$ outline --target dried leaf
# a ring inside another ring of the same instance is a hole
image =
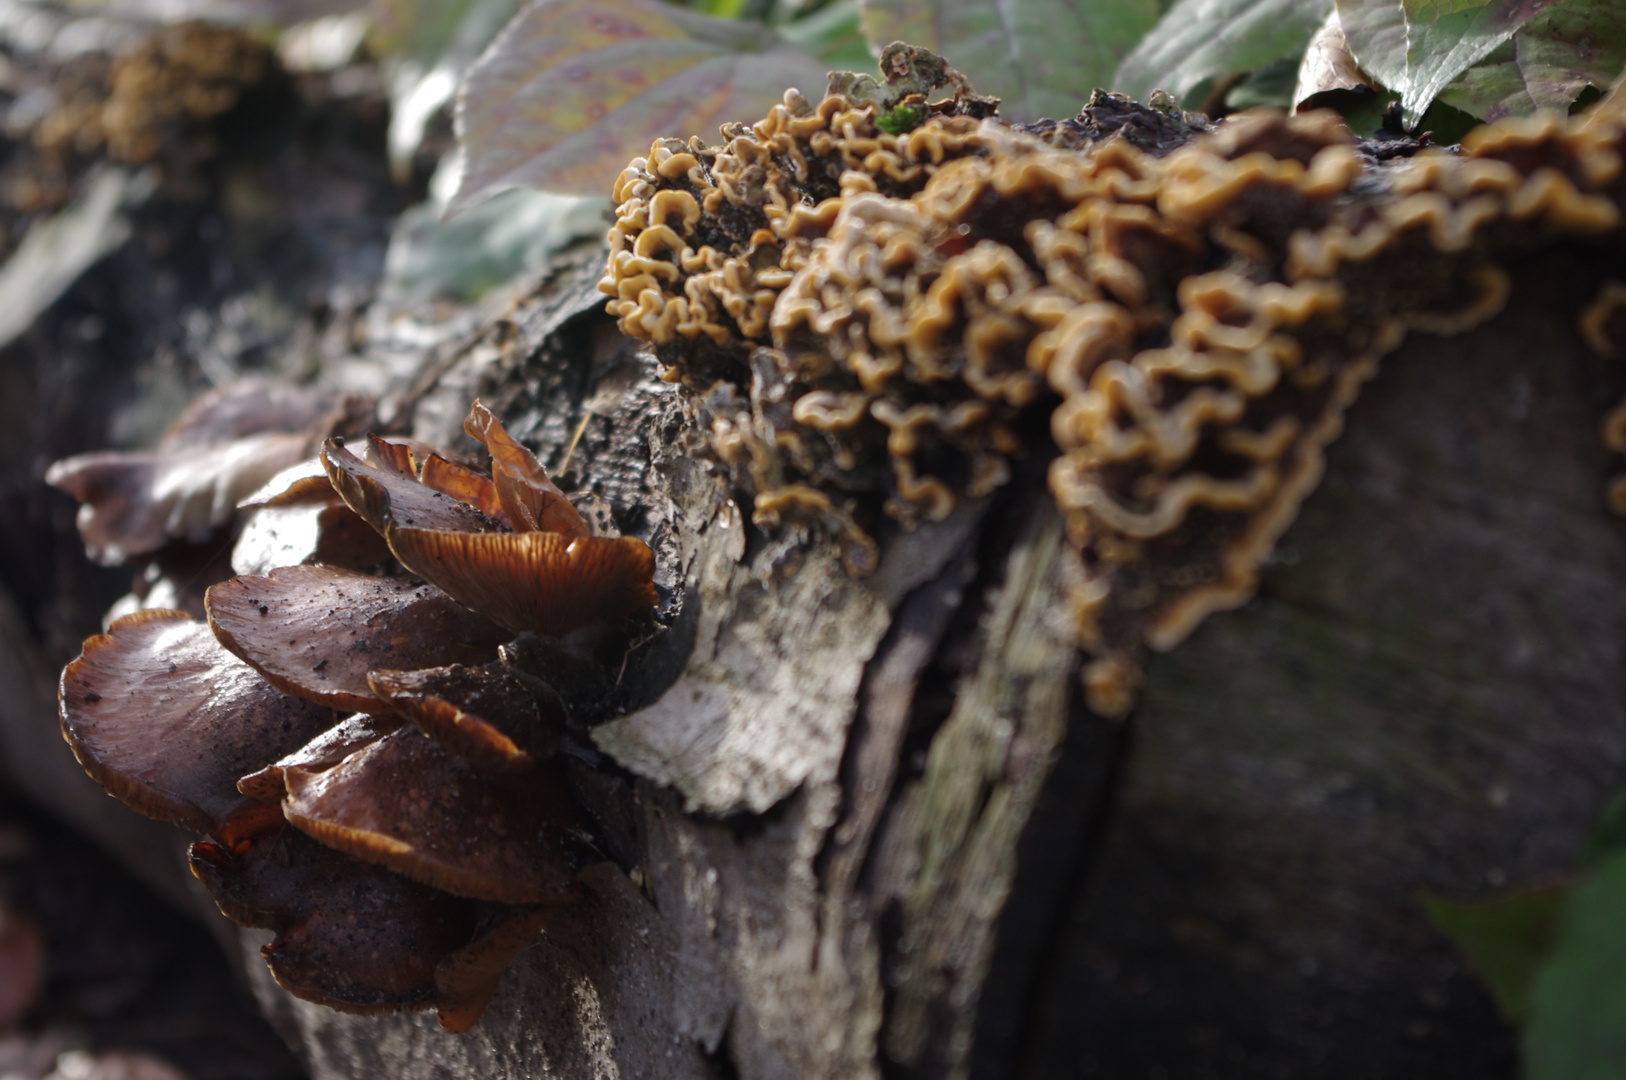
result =
[[[1295,110],[1315,94],[1338,90],[1350,90],[1372,85],[1360,71],[1348,47],[1337,13],[1332,11],[1311,39],[1299,68],[1298,79],[1292,97]]]
[[[970,79],[979,92],[999,96],[1002,116],[1021,121],[1074,116],[1095,87],[1110,87],[1119,64],[1157,22],[1159,6],[1156,0],[1091,0],[1087,3],[1049,0],[860,0],[862,26],[873,48],[899,39],[941,54]]]
[[[791,86],[817,97],[825,85],[825,67],[808,53],[761,26],[715,19],[649,0],[537,0],[521,11],[465,76],[458,98],[456,130],[467,159],[461,186],[447,208],[450,215],[499,192],[518,187],[606,197],[619,170],[659,136],[715,138],[720,124],[759,116]]]
[[[1296,56],[1332,9],[1331,0],[1179,0],[1124,61],[1117,73],[1113,88],[1144,100],[1155,89],[1163,89],[1183,99],[1205,79],[1254,70],[1287,56]]]
[[[1337,11],[1349,48],[1363,70],[1400,95],[1408,120],[1419,117],[1451,80],[1509,39],[1525,22],[1551,4],[1551,0],[1336,0]]]

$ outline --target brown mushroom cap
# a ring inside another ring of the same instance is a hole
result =
[[[272,383],[257,379],[245,379],[199,396],[173,421],[159,442],[159,449],[181,449],[229,442],[261,431],[325,433],[347,417],[362,412],[361,399],[351,394],[339,397],[315,388]]]
[[[289,793],[282,810],[291,824],[328,846],[454,894],[507,903],[561,902],[573,896],[576,862],[571,852],[571,833],[578,819],[558,768],[547,761],[523,775],[478,773],[449,751],[412,728],[405,728],[345,758],[341,765],[319,772],[291,766],[283,772]]]
[[[558,909],[558,905],[482,905],[480,923],[474,940],[439,963],[435,972],[435,983],[439,1000],[437,1019],[443,1029],[452,1034],[464,1032],[476,1022],[494,994],[502,976],[513,957],[532,941]]]
[[[496,416],[477,399],[464,423],[465,433],[486,445],[492,459],[492,478],[498,499],[510,523],[516,531],[539,531],[560,533],[570,537],[591,536],[591,529],[561,491],[549,478],[533,454],[510,436]]]
[[[390,522],[405,526],[475,532],[495,530],[501,525],[470,505],[401,474],[394,469],[371,464],[357,457],[337,441],[329,439],[320,455],[333,486],[350,507],[377,530],[383,532]]]
[[[254,510],[233,548],[231,567],[237,574],[263,574],[280,567],[304,564],[319,564],[353,570],[367,569],[389,561],[393,557],[382,537],[336,496],[324,476],[320,480],[331,496],[330,501],[297,505],[269,505]]]
[[[156,551],[173,539],[202,544],[231,519],[238,502],[280,470],[308,456],[312,437],[302,433],[267,432],[246,436],[228,444],[146,453],[103,452],[76,456],[54,463],[46,473],[47,482],[73,495],[81,504],[76,521],[88,555],[103,565],[117,565]]]
[[[655,558],[646,544],[634,538],[576,537],[550,532],[502,533],[446,532],[396,526],[385,532],[392,550],[405,567],[431,581],[463,605],[483,613],[514,632],[534,631],[549,636],[563,636],[581,628],[615,626],[630,616],[653,607],[657,600],[652,581]]]
[[[275,930],[278,936],[261,950],[277,982],[296,996],[344,1011],[365,1013],[432,1006],[436,1002],[435,970],[475,935],[475,905],[323,847],[290,827],[264,831],[239,854],[213,843],[195,843],[188,855],[193,872],[210,890],[223,914],[244,925]]]
[[[81,655],[66,667],[60,681],[60,707],[63,735],[87,773],[109,792],[139,812],[229,840],[254,830],[269,809],[237,791],[236,778],[289,754],[335,722],[333,711],[277,692],[255,671],[222,648],[205,625],[180,612],[148,609],[114,621],[107,634],[87,638]]]
[[[430,454],[422,463],[419,479],[425,485],[475,507],[487,516],[513,526],[505,513],[496,487],[488,477],[470,467],[450,461],[437,454]]]
[[[274,686],[310,700],[352,711],[377,711],[381,702],[368,685],[367,673],[378,668],[413,668],[451,662],[478,663],[492,658],[498,645],[509,636],[487,619],[461,606],[434,587],[324,566],[299,566],[280,568],[262,577],[237,577],[210,587],[205,600],[211,627],[224,646],[260,671]]]
[[[370,687],[399,715],[477,769],[516,773],[531,768],[537,759],[557,752],[564,720],[562,703],[550,692],[541,698],[497,663],[475,668],[458,665],[413,671],[373,671],[369,676]]]
[[[153,452],[84,454],[57,462],[47,472],[46,481],[70,493],[82,503],[77,522],[89,556],[111,566],[157,551],[173,538],[201,544],[230,520],[237,503],[280,471],[310,456],[323,437],[357,408],[356,398],[338,398],[310,389],[246,380],[231,387],[200,396],[176,419]]]
[[[321,504],[338,497],[327,477],[326,471],[318,457],[312,457],[288,467],[277,473],[260,488],[239,503],[239,509],[250,509],[267,506],[296,506]]]
[[[239,779],[236,786],[241,793],[262,801],[280,802],[287,794],[284,778],[285,768],[296,766],[315,771],[336,765],[352,753],[399,729],[405,721],[396,715],[372,715],[363,713],[352,716],[317,736],[303,746],[273,763]]]

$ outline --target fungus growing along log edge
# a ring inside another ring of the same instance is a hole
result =
[[[320,506],[304,562],[217,582],[204,595],[205,623],[181,611],[150,607],[116,617],[61,674],[62,733],[88,774],[133,809],[205,835],[190,851],[191,867],[229,918],[277,932],[262,952],[276,981],[301,998],[352,1012],[435,1007],[443,1028],[461,1032],[477,1020],[510,959],[576,891],[575,872],[595,857],[555,756],[568,741],[569,707],[550,687],[555,663],[594,664],[654,608],[653,556],[641,540],[595,536],[531,455],[476,401],[466,430],[494,451],[491,478],[425,450],[368,436],[364,458],[330,437],[319,454],[320,471],[297,464],[250,501],[270,514]],[[126,507],[152,503],[148,461],[101,455],[95,468],[136,481],[86,489]],[[126,521],[151,551],[164,541],[151,513],[110,514],[92,501],[81,519],[93,544]],[[227,393],[204,401],[188,417],[215,423],[244,397]],[[286,421],[261,413],[279,439],[309,438]],[[373,529],[383,545],[353,542],[358,521]],[[66,485],[87,469],[70,461],[53,472]],[[235,446],[263,434],[231,430]]]
[[[1618,91],[1575,118],[1546,113],[1478,128],[1456,149],[1354,137],[1336,113],[1245,113],[1214,126],[1156,94],[1148,107],[1099,91],[1074,120],[1011,126],[934,55],[897,42],[882,53],[883,82],[842,73],[817,105],[793,90],[756,125],[725,125],[722,145],[662,138],[620,175],[605,292],[622,331],[653,344],[666,378],[688,387],[716,458],[751,501],[757,526],[835,540],[856,576],[874,569],[882,531],[945,519],[960,499],[984,496],[1009,483],[1017,459],[1049,460],[1049,490],[1066,517],[1074,555],[1068,601],[1076,641],[1092,657],[1082,676],[1092,710],[1123,717],[1137,697],[1145,650],[1169,651],[1210,614],[1239,607],[1255,593],[1259,570],[1321,476],[1323,456],[1363,384],[1410,329],[1457,334],[1497,314],[1508,296],[1507,262],[1564,241],[1604,254],[1621,251],[1626,98]],[[1619,352],[1623,284],[1604,275],[1580,329],[1605,354]],[[1603,424],[1606,445],[1626,452],[1626,405]],[[1626,481],[1614,481],[1608,503],[1626,508]]]

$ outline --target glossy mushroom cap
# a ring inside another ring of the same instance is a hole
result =
[[[367,673],[380,668],[412,668],[456,662],[477,663],[495,658],[497,646],[510,636],[491,621],[455,602],[434,586],[321,566],[297,566],[278,569],[263,577],[239,576],[211,587],[205,599],[211,626],[221,643],[285,692],[348,711],[376,711],[384,707],[367,682]]]
[[[477,532],[499,530],[502,524],[467,503],[425,485],[411,475],[402,475],[396,468],[372,464],[358,457],[336,440],[329,439],[322,451],[321,459],[334,488],[349,506],[381,534],[392,523],[414,527]]]
[[[104,452],[76,456],[52,464],[46,481],[68,492],[81,502],[77,523],[88,554],[97,562],[112,566],[154,553],[173,540],[202,544],[231,520],[238,502],[282,470],[310,456],[323,439],[356,408],[355,400],[249,379],[230,388],[205,394],[192,403],[151,452]]]
[[[292,828],[281,826],[260,833],[240,853],[209,843],[194,844],[189,854],[192,871],[210,890],[222,912],[241,925],[274,930],[278,936],[261,950],[277,982],[296,996],[348,1012],[373,1012],[432,1007],[436,1002],[435,972],[438,964],[468,943],[475,933],[476,912],[469,902],[350,858],[317,843]]]
[[[464,422],[465,433],[486,445],[492,459],[492,479],[498,499],[511,526],[517,532],[541,531],[559,533],[573,538],[591,536],[590,528],[563,493],[549,478],[533,454],[510,436],[499,420],[477,398]]]
[[[371,687],[397,715],[477,769],[501,772],[522,772],[532,767],[538,759],[557,753],[565,720],[564,705],[546,685],[535,689],[507,672],[499,663],[476,668],[457,665],[413,671],[373,671],[368,678]]]
[[[63,670],[59,692],[63,735],[88,774],[113,795],[141,813],[230,841],[276,817],[274,810],[239,793],[237,779],[296,750],[335,722],[333,710],[278,692],[248,666],[222,648],[205,625],[178,611],[148,610],[115,621],[107,633],[87,639],[81,655]]]
[[[653,609],[657,599],[653,584],[654,557],[647,545],[633,538],[570,537],[560,533],[466,533],[395,527],[386,534],[401,564],[433,582],[453,598],[516,633],[531,631],[559,638],[588,627],[614,628],[635,614]]]
[[[547,761],[520,775],[483,773],[409,726],[347,757],[340,765],[318,771],[288,766],[283,774],[288,793],[282,809],[288,822],[327,846],[454,894],[506,903],[559,903],[575,895],[574,875],[578,867],[574,837],[580,821],[557,768]]]
[[[312,772],[317,772],[337,765],[353,753],[399,729],[406,721],[395,715],[373,715],[362,713],[349,717],[316,736],[303,746],[272,763],[239,779],[236,785],[238,791],[257,800],[279,803],[287,794],[284,772],[288,767],[300,767]]]

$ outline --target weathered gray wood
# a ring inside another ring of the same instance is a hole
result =
[[[1210,620],[1184,645],[1153,663],[1106,833],[1095,849],[1035,1013],[1027,1076],[1209,1075],[1486,1077],[1512,1075],[1512,1037],[1448,943],[1428,926],[1416,897],[1425,888],[1452,897],[1492,895],[1568,873],[1602,803],[1626,777],[1626,524],[1603,510],[1603,481],[1620,467],[1599,442],[1599,421],[1626,388],[1626,372],[1583,348],[1573,321],[1594,288],[1571,256],[1551,256],[1523,269],[1508,311],[1472,334],[1445,340],[1418,335],[1390,357],[1351,411],[1345,437],[1331,449],[1326,479],[1286,537],[1258,599],[1245,610]]]

